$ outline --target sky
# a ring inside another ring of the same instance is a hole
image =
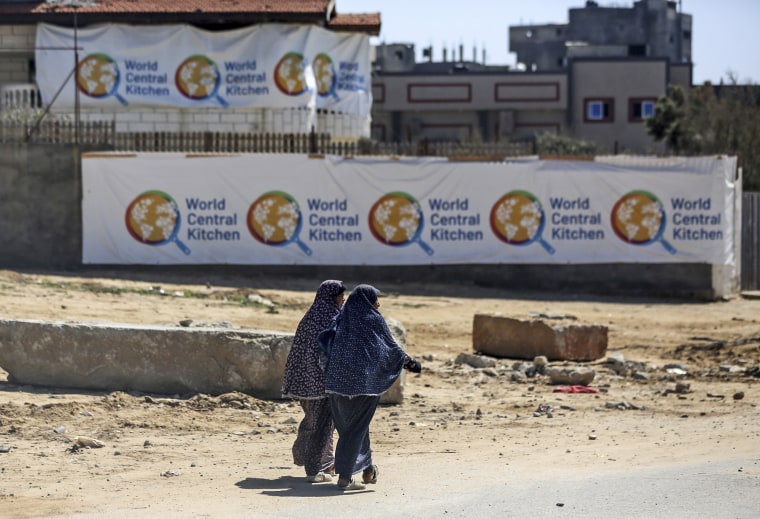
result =
[[[486,50],[486,64],[516,66],[514,54],[508,52],[508,27],[518,25],[568,23],[568,9],[585,7],[585,0],[462,0],[458,1],[424,0],[335,0],[338,13],[381,12],[381,36],[371,38],[371,43],[413,43],[415,47],[417,61],[427,60],[421,56],[422,48],[433,46],[433,61],[441,61],[445,46],[450,60],[454,49],[459,56],[459,46],[463,44],[465,60],[472,60],[474,46],[478,61],[482,61],[482,50]],[[760,41],[756,36],[760,19],[760,0],[681,0],[682,11],[692,15],[692,41],[693,83],[728,81],[729,71],[742,83],[760,83]],[[634,0],[596,0],[601,7],[632,7]]]

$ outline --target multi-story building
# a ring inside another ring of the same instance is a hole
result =
[[[656,99],[667,92],[668,83],[678,84],[688,88],[692,81],[691,44],[691,16],[680,12],[675,2],[663,0],[639,0],[630,7],[603,7],[589,0],[584,7],[570,10],[570,23],[510,27],[509,49],[516,53],[519,66],[514,69],[490,66],[466,59],[461,48],[459,54],[435,63],[415,63],[413,47],[403,43],[378,47],[373,85],[373,117],[372,134],[375,139],[397,141],[468,139],[487,141],[530,139],[540,132],[550,132],[593,141],[610,151],[648,152],[659,149],[645,131],[644,119],[652,114]]]
[[[81,31],[108,24],[120,24],[137,27],[184,25],[214,33],[267,24],[272,25],[316,27],[332,32],[378,35],[380,30],[380,13],[350,14],[338,13],[335,0],[237,0],[233,2],[218,2],[214,0],[188,0],[181,2],[166,2],[159,0],[56,0],[43,1],[0,0],[0,112],[7,113],[15,108],[49,108],[41,106],[38,80],[40,71],[36,59],[39,23]],[[308,110],[249,106],[230,109],[217,106],[133,106],[107,105],[101,107],[83,106],[75,113],[84,122],[113,122],[117,132],[301,132],[314,117]],[[319,111],[314,123],[318,132],[357,138],[368,133],[368,118],[337,111]],[[77,67],[75,46],[70,44],[49,51],[58,53],[60,63],[71,63],[72,69]],[[73,110],[67,107],[60,109],[51,101],[51,114],[71,118]]]
[[[531,139],[545,131],[594,141],[608,151],[646,152],[660,149],[647,134],[643,120],[652,114],[655,100],[666,93],[670,83],[691,87],[691,16],[683,13],[675,2],[664,0],[638,0],[630,7],[603,7],[589,0],[584,7],[569,9],[569,23],[510,27],[509,48],[516,54],[519,67],[485,65],[474,52],[468,60],[462,47],[434,62],[432,49],[426,49],[429,61],[415,62],[413,46],[404,43],[377,46],[372,81],[371,131],[366,121],[336,111],[319,111],[316,129],[342,139],[355,139],[369,135],[380,141],[469,140],[488,142]],[[261,0],[241,0],[236,4],[217,5],[212,0],[194,0],[168,6],[155,0],[72,2],[86,5],[78,9],[69,2],[0,1],[0,109],[15,103],[30,105],[38,102],[35,55],[37,23],[85,27],[108,22],[138,25],[189,24],[203,29],[220,31],[264,23],[292,23],[316,25],[332,31],[379,35],[381,14],[338,14],[334,0],[283,1],[272,4]],[[80,115],[84,121],[114,121],[117,131],[170,131],[291,132],[304,127],[305,111],[258,108],[227,110],[216,108],[148,108],[111,106],[100,109],[83,108]]]

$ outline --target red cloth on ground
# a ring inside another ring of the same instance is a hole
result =
[[[554,389],[553,392],[568,393],[599,393],[599,390],[591,387],[580,385],[573,385],[571,386],[561,386]]]

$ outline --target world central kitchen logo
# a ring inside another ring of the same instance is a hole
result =
[[[667,220],[663,203],[651,192],[643,190],[635,190],[626,194],[617,201],[611,212],[611,226],[617,237],[624,242],[634,245],[643,246],[658,242],[671,254],[676,254],[677,250],[663,237]]]
[[[375,238],[383,244],[396,247],[405,246],[416,243],[429,255],[433,255],[434,251],[428,244],[421,240],[421,236],[424,225],[424,215],[420,203],[411,195],[404,192],[397,191],[385,194],[374,203],[369,212],[368,218],[370,231]]]
[[[250,205],[246,219],[249,231],[254,238],[261,243],[271,246],[284,246],[294,242],[301,249],[304,254],[311,256],[313,252],[300,238],[299,234],[303,225],[303,218],[297,201],[288,193],[281,191],[271,191],[263,194]]]
[[[182,219],[177,203],[170,195],[162,191],[152,190],[144,192],[135,198],[128,206],[125,215],[126,228],[130,235],[138,242],[153,246],[160,246],[173,243],[188,255],[192,252],[178,237]]]
[[[84,94],[95,99],[104,99],[112,96],[125,106],[129,103],[119,94],[118,90],[121,83],[122,77],[120,69],[116,61],[109,55],[102,53],[94,53],[88,55],[77,64],[77,73],[76,86],[79,91]]]
[[[179,237],[183,221],[177,202],[168,193],[158,190],[152,190],[141,193],[128,205],[125,215],[126,230],[137,241],[147,245],[158,246],[173,243],[186,254],[190,254],[191,250]],[[237,229],[238,221],[237,214],[227,212],[227,202],[225,198],[202,199],[195,197],[185,198],[187,228],[184,234],[184,240],[198,242],[227,242],[240,241],[241,233]]]
[[[175,83],[178,90],[183,96],[191,100],[197,101],[201,101],[209,99],[214,99],[223,107],[229,106],[226,100],[218,94],[222,79],[219,68],[215,62],[206,56],[202,55],[193,55],[184,60],[176,70],[175,79]]]
[[[502,241],[511,245],[524,246],[537,242],[550,254],[555,254],[555,249],[544,240],[542,235],[546,222],[544,210],[539,200],[530,192],[516,189],[505,194],[493,205],[490,217],[490,223],[494,235]]]

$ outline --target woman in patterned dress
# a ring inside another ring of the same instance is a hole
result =
[[[421,371],[421,363],[407,355],[394,339],[385,320],[379,311],[379,290],[369,285],[358,285],[350,294],[341,312],[326,371],[325,386],[331,406],[333,419],[339,435],[335,453],[335,472],[339,475],[338,488],[345,490],[363,490],[367,483],[376,483],[379,472],[377,465],[373,464],[370,443],[369,427],[382,393],[389,389],[404,368],[416,373]],[[362,471],[362,482],[352,476]]]
[[[282,390],[283,396],[298,400],[304,412],[304,417],[299,426],[297,437],[292,448],[293,460],[296,465],[304,466],[308,481],[314,483],[330,481],[334,472],[333,435],[335,427],[332,419],[330,404],[325,394],[324,373],[318,364],[319,352],[317,337],[320,332],[329,326],[331,322],[338,314],[345,299],[346,288],[342,281],[334,280],[326,280],[319,286],[313,303],[298,325],[286,363]]]

